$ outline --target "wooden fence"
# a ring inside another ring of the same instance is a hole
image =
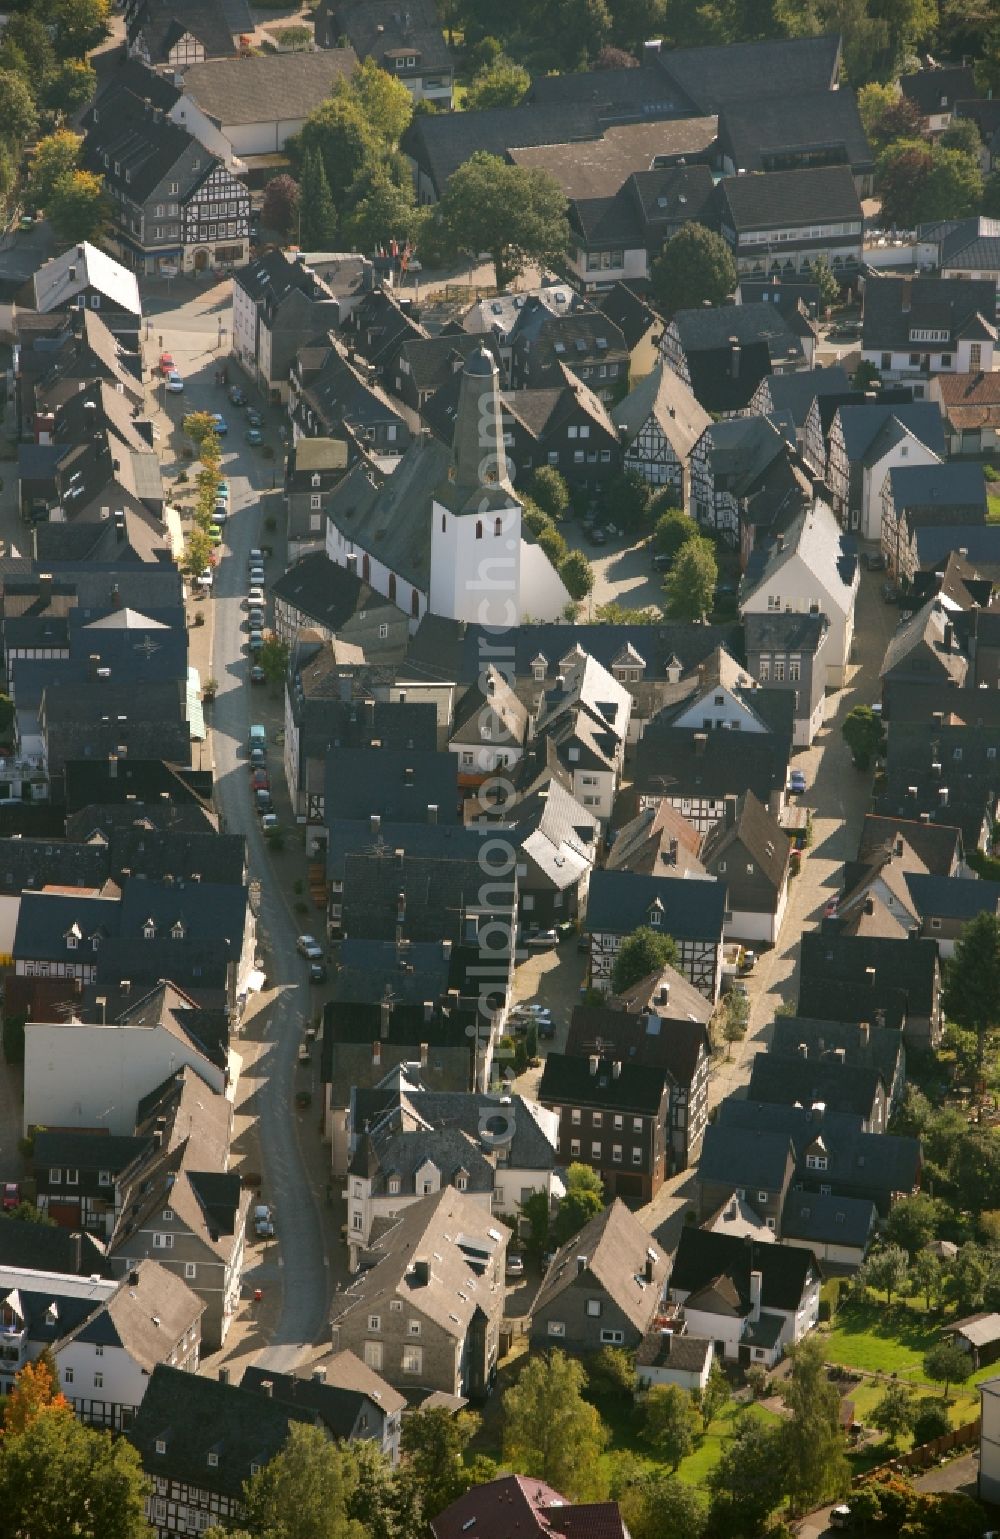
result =
[[[978,1442],[981,1426],[980,1417],[934,1440],[914,1448],[908,1453],[899,1455],[882,1465],[876,1466],[853,1479],[852,1483],[855,1487],[881,1475],[925,1469],[939,1460],[941,1456],[963,1446]]]

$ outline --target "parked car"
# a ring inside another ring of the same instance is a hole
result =
[[[548,1007],[535,1003],[530,1004],[521,1004],[516,1006],[512,1012],[515,1015],[536,1016],[551,1016],[551,1011]]]
[[[885,571],[886,566],[885,556],[880,552],[866,552],[863,557],[863,564],[868,571],[877,572]]]
[[[249,749],[248,758],[248,764],[251,769],[266,763],[266,747],[256,744]]]
[[[255,547],[250,550],[248,557],[248,570],[257,567],[263,567],[264,561],[264,554],[261,548]]]
[[[523,1278],[525,1272],[524,1259],[522,1255],[518,1254],[508,1254],[506,1261],[506,1274],[508,1278],[513,1278],[518,1279]]]
[[[546,1018],[540,1018],[537,1022],[537,1035],[540,1040],[554,1040],[556,1033],[556,1028],[554,1020],[550,1017]]]
[[[259,665],[256,664],[251,667],[249,676],[251,685],[262,685],[266,683],[266,675],[264,669]]]
[[[791,794],[803,794],[807,788],[806,778],[804,772],[800,770],[794,769],[790,772],[788,789]]]
[[[267,1204],[257,1204],[254,1209],[254,1232],[257,1238],[262,1239],[273,1238],[275,1233],[273,1215]]]
[[[265,580],[265,575],[262,567],[256,567],[250,569],[250,584],[256,587],[262,586]]]
[[[228,506],[224,503],[216,503],[212,516],[215,523],[221,525],[225,523],[228,519]]]
[[[4,1211],[9,1211],[17,1208],[21,1202],[21,1194],[19,1182],[4,1182],[3,1189],[2,1206]]]
[[[246,420],[249,427],[254,428],[261,428],[263,425],[263,419],[261,413],[253,409],[249,409],[246,413]]]
[[[558,932],[553,928],[542,930],[535,930],[524,934],[523,939],[524,944],[530,948],[537,949],[546,949],[557,945],[559,939]]]
[[[881,595],[884,602],[889,605],[896,605],[899,601],[899,591],[892,582],[887,580],[881,586]]]
[[[195,585],[205,590],[211,590],[214,584],[214,573],[211,566],[207,566],[199,575],[195,580]]]
[[[607,537],[605,531],[600,527],[595,526],[587,530],[588,536],[592,543],[599,546],[604,545],[607,541]]]
[[[214,546],[218,546],[222,544],[223,540],[223,531],[218,523],[213,522],[209,526],[207,531],[209,539]]]
[[[668,571],[672,568],[674,561],[674,557],[666,553],[659,552],[654,554],[652,558],[652,565],[654,570],[663,572]]]
[[[247,429],[245,436],[248,444],[252,446],[258,446],[262,444],[263,440],[263,436],[259,428],[252,427]]]
[[[217,436],[221,437],[228,435],[228,423],[224,416],[220,413],[212,413],[213,428]]]
[[[245,405],[246,401],[246,397],[245,393],[241,387],[237,385],[233,385],[229,390],[229,399],[232,404],[237,407],[241,407]]]
[[[261,817],[261,826],[262,832],[269,833],[277,832],[279,828],[279,821],[277,815],[272,812],[266,812]]]
[[[230,487],[228,481],[221,480],[217,488],[216,495],[218,500],[222,502],[228,503],[230,498]]]
[[[299,1045],[297,1057],[299,1064],[304,1066],[310,1064],[311,1060],[311,1053],[309,1044],[304,1041]]]
[[[254,792],[254,801],[256,809],[259,813],[269,813],[273,811],[273,802],[269,790],[260,789]]]
[[[325,963],[321,962],[312,962],[309,969],[310,979],[310,983],[319,984],[327,981],[327,969]]]
[[[248,611],[248,627],[252,630],[263,628],[265,621],[265,613],[263,608],[255,606]]]
[[[310,934],[302,934],[297,937],[296,948],[299,954],[310,961],[323,961],[323,950],[315,938]]]
[[[265,595],[263,587],[259,586],[251,586],[248,592],[246,603],[249,608],[262,606],[265,602]]]
[[[165,388],[168,393],[183,393],[184,389],[184,382],[182,377],[176,370],[172,370],[167,374]]]
[[[163,377],[168,377],[176,368],[172,355],[168,352],[163,352],[160,357],[158,367],[160,372]]]
[[[262,790],[270,791],[269,773],[265,767],[257,767],[252,772],[251,783],[253,791]]]
[[[256,655],[263,649],[264,641],[263,632],[259,629],[251,629],[248,641],[248,649],[250,653]]]

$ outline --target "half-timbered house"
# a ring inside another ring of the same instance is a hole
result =
[[[592,874],[585,925],[591,936],[591,986],[609,992],[614,961],[625,940],[643,926],[672,937],[677,947],[676,969],[706,998],[716,1001],[721,983],[726,897],[726,885],[718,880],[691,881],[681,877],[644,876],[629,872],[601,870]]]
[[[624,449],[624,467],[635,471],[653,486],[669,486],[674,490],[679,506],[687,507],[689,500],[689,469],[692,450],[711,424],[711,419],[684,380],[660,361],[615,409],[614,414]]]

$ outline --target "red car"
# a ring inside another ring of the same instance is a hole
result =
[[[3,1187],[2,1206],[4,1211],[14,1210],[20,1205],[21,1197],[19,1183],[15,1182],[4,1182]]]
[[[175,370],[175,364],[171,354],[168,351],[161,354],[159,362],[159,369],[161,374],[165,377]]]
[[[251,782],[251,787],[253,791],[269,791],[270,787],[267,769],[259,768],[253,771]]]

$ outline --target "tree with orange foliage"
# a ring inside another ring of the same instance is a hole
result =
[[[43,1412],[72,1413],[72,1407],[59,1388],[58,1372],[51,1352],[47,1347],[36,1361],[27,1363],[16,1377],[13,1389],[6,1401],[3,1414],[3,1432],[6,1437],[19,1437]]]

